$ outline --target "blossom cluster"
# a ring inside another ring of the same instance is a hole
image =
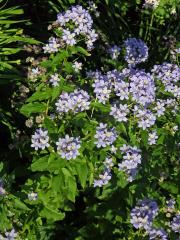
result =
[[[128,177],[127,179],[130,183],[131,182],[133,181],[135,177],[137,172],[137,168],[140,163],[141,165],[141,150],[136,147],[132,147],[124,144],[120,149],[121,152],[123,156],[123,158],[122,162],[118,164],[119,170],[120,170],[126,173]]]
[[[95,31],[92,27],[93,21],[88,11],[88,10],[83,9],[83,7],[79,5],[75,6],[73,6],[65,12],[63,13],[59,13],[57,17],[57,23],[59,24],[60,28],[62,31],[62,39],[66,44],[71,46],[75,45],[78,40],[79,35],[82,35],[85,39],[86,44],[88,49],[91,50],[93,47],[93,45],[97,38],[97,35]]]
[[[96,133],[94,137],[94,138],[98,140],[95,143],[97,147],[97,148],[104,147],[108,146],[113,144],[113,143],[116,139],[117,138],[117,134],[115,128],[110,128],[112,129],[107,128],[107,124],[100,123],[98,127],[97,125],[96,132]]]
[[[153,78],[151,77],[149,73],[145,73],[145,72],[141,70],[137,70],[131,77],[130,75],[130,92],[132,95],[133,100],[140,104],[145,106],[146,105],[152,103],[155,99],[155,87]]]
[[[145,4],[144,2],[143,7],[147,8],[151,8],[154,9],[158,7],[160,2],[160,0],[145,0]]]
[[[130,220],[132,225],[137,229],[143,228],[143,229],[147,230],[151,228],[153,221],[158,212],[158,207],[156,202],[152,200],[148,199],[143,199],[145,200],[139,200],[138,204],[131,211],[131,220]]]
[[[105,169],[103,173],[104,174],[99,174],[99,178],[95,180],[94,181],[94,187],[101,187],[107,184],[108,184],[108,183],[112,176],[111,175],[111,170],[114,165],[113,160],[112,162],[112,158],[107,157],[104,162]]]
[[[44,150],[45,148],[50,146],[49,144],[49,140],[48,131],[46,130],[44,130],[40,128],[39,129],[38,128],[32,136],[31,141],[32,142],[31,147],[35,148],[35,150],[41,149]]]
[[[134,67],[135,65],[139,63],[144,62],[147,60],[148,56],[148,48],[146,44],[140,39],[132,38],[128,38],[124,43],[126,51],[125,59],[129,65],[130,66]]]
[[[151,228],[148,230],[149,240],[159,239],[164,240],[168,240],[168,236],[164,229],[162,228],[159,229]]]
[[[79,155],[80,155],[79,150],[81,146],[81,142],[79,138],[80,137],[71,137],[68,135],[66,135],[65,138],[59,138],[57,142],[56,141],[57,149],[57,150],[61,157],[67,159],[67,160],[74,159]]]
[[[73,113],[81,112],[82,111],[87,110],[89,109],[90,101],[89,102],[90,97],[86,91],[82,90],[75,90],[75,91],[70,93],[64,92],[60,95],[59,100],[55,103],[57,111],[60,115],[61,115],[70,111]]]
[[[108,52],[113,60],[117,60],[119,55],[120,55],[121,48],[116,45],[112,45],[114,46],[109,47]]]
[[[179,233],[180,233],[180,214],[177,214],[173,219],[171,223],[171,227],[174,232]]]
[[[56,37],[51,37],[49,40],[48,44],[47,44],[43,47],[44,53],[54,53],[58,52],[60,47],[61,47],[61,43],[60,45],[59,39],[55,38]]]
[[[6,231],[4,235],[6,236],[4,238],[0,233],[0,240],[13,240],[17,239],[18,234],[15,230],[14,228],[10,231]]]
[[[166,62],[160,65],[154,65],[152,72],[156,78],[162,82],[165,88],[165,92],[166,91],[174,95],[174,97],[179,98],[180,98],[180,88],[179,84],[180,80],[180,69],[176,64],[166,63]]]
[[[127,116],[128,115],[130,111],[127,104],[119,104],[117,107],[117,104],[113,104],[115,105],[111,106],[111,110],[110,115],[111,115],[119,122],[127,122],[128,119]]]
[[[49,81],[52,85],[54,87],[58,86],[59,84],[60,79],[58,74],[56,73],[52,75],[51,74]]]

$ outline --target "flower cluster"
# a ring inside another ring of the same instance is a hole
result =
[[[90,101],[89,102],[90,97],[86,91],[82,90],[75,90],[75,91],[70,93],[64,92],[60,95],[59,99],[55,104],[57,108],[56,108],[58,113],[61,115],[70,111],[73,113],[81,112],[89,109]]]
[[[14,228],[13,230],[12,228],[12,230],[8,232],[8,231],[5,232],[5,236],[4,238],[1,234],[0,236],[0,239],[3,240],[12,240],[17,239],[18,234],[17,233]]]
[[[4,184],[2,180],[0,180],[0,195],[2,196],[6,194],[6,190],[4,188]]]
[[[139,106],[135,106],[134,108],[134,112],[135,116],[138,120],[138,127],[143,129],[144,130],[148,128],[149,128],[155,124],[156,118],[155,114],[153,114],[150,110],[145,108],[141,109]]]
[[[131,75],[130,80],[130,92],[132,95],[133,100],[140,104],[144,105],[144,106],[151,103],[155,100],[155,90],[154,81],[150,75],[149,73],[145,73],[144,71],[140,70],[136,70],[134,74]]]
[[[37,200],[38,196],[39,195],[35,192],[31,192],[29,193],[28,194],[28,198],[30,201],[34,201]]]
[[[179,98],[180,96],[180,88],[178,84],[180,80],[180,69],[176,64],[166,63],[166,62],[160,65],[154,65],[152,72],[156,78],[162,82],[165,88],[165,92],[166,91],[172,94],[176,97]]]
[[[173,219],[171,223],[171,227],[174,232],[179,233],[180,233],[180,214],[177,214]]]
[[[119,105],[118,107],[115,103],[112,107],[111,105],[111,110],[110,115],[111,115],[119,122],[127,122],[128,118],[127,120],[127,115],[128,115],[130,111],[127,104],[119,104]]]
[[[101,74],[99,71],[97,71],[93,73],[88,73],[88,76],[93,78],[94,82],[92,85],[94,88],[94,92],[98,101],[105,104],[106,101],[109,100],[111,91],[110,87],[110,83],[106,75]]]
[[[53,37],[52,36],[49,40],[48,44],[47,44],[43,47],[44,53],[54,53],[58,52],[58,51],[61,46],[61,44],[60,44],[58,39]]]
[[[155,113],[156,111],[156,116],[159,117],[163,115],[164,115],[164,113],[166,109],[165,110],[166,103],[167,102],[161,99],[157,99],[156,102],[156,106],[154,108]]]
[[[137,172],[137,168],[138,166],[141,162],[141,153],[140,155],[141,150],[136,147],[132,147],[124,144],[120,149],[121,152],[123,156],[123,160],[122,162],[118,164],[119,170],[120,170],[126,173],[128,177],[127,179],[130,183],[131,182],[133,181],[135,177]]]
[[[153,131],[149,133],[148,136],[148,141],[149,145],[153,145],[157,143],[156,142],[158,138],[157,132],[155,131]]]
[[[108,49],[108,52],[113,60],[117,60],[119,55],[120,55],[121,48],[116,45],[113,46]]]
[[[97,38],[97,35],[95,31],[92,27],[93,21],[88,11],[84,9],[83,8],[82,6],[78,5],[77,6],[73,6],[65,12],[63,13],[59,13],[57,17],[57,22],[62,30],[62,38],[64,42],[68,45],[72,46],[76,44],[79,35],[82,35],[85,39],[86,44],[88,49],[91,50],[93,47],[93,45]],[[73,27],[69,28],[71,23]]]
[[[149,236],[149,240],[159,239],[164,240],[168,240],[168,236],[164,229],[161,228],[159,229],[152,228],[151,230],[151,227],[148,231]]]
[[[57,73],[50,76],[50,80],[49,81],[52,85],[53,86],[55,87],[59,85],[59,83],[60,79],[58,74]]]
[[[156,215],[157,215],[158,211],[158,207],[156,202],[152,200],[146,199],[144,200],[140,200],[137,205],[136,207],[131,210],[131,219],[130,221],[133,226],[137,229],[144,228],[142,229],[148,230],[151,226]]]
[[[74,70],[75,72],[79,72],[82,68],[82,63],[80,62],[75,61],[73,65]]]
[[[107,124],[100,123],[98,127],[96,129],[95,139],[97,139],[97,141],[95,143],[97,147],[97,148],[109,146],[109,145],[113,144],[113,143],[116,139],[117,138],[117,134],[115,128],[108,129],[107,126]]]
[[[79,137],[75,138],[76,137],[69,137],[69,135],[66,135],[65,138],[59,138],[57,142],[56,141],[57,149],[57,150],[60,155],[63,159],[65,159],[69,160],[74,159],[79,155],[80,155],[79,150],[81,146],[81,142]]]
[[[111,170],[114,165],[113,160],[112,162],[112,158],[109,158],[107,157],[104,162],[105,169],[103,173],[104,174],[99,174],[99,178],[96,180],[94,180],[94,187],[101,187],[107,184],[108,184],[108,183],[111,178]]]
[[[146,61],[148,57],[148,48],[146,44],[140,39],[132,38],[128,38],[124,43],[126,51],[125,59],[129,65],[130,66],[134,66],[139,63]]]
[[[31,143],[32,141],[31,147],[35,148],[35,150],[41,149],[44,150],[45,148],[50,146],[49,144],[49,140],[48,131],[46,130],[44,130],[40,128],[36,130],[34,134],[33,136],[32,134]]]
[[[160,0],[145,0],[145,4],[144,2],[143,7],[148,8],[153,8],[153,9],[157,8],[160,2]]]

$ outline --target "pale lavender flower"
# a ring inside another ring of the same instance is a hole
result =
[[[106,169],[111,169],[114,165],[112,158],[107,157],[104,162],[104,165]]]
[[[153,145],[157,143],[156,142],[158,138],[157,132],[155,130],[151,132],[148,134],[148,141],[149,145]]]
[[[4,188],[4,184],[2,180],[0,180],[0,195],[2,196],[6,194],[6,192]]]
[[[98,127],[96,129],[95,139],[97,139],[97,141],[95,143],[98,148],[103,147],[105,147],[113,144],[113,143],[116,139],[117,138],[117,134],[115,128],[108,129],[107,126],[107,124],[100,123]]]
[[[136,70],[136,72],[130,76],[130,92],[132,96],[132,99],[138,103],[143,105],[144,106],[151,103],[155,100],[155,88],[154,81],[150,74],[148,73],[146,73],[142,70]]]
[[[156,202],[152,200],[146,199],[144,200],[139,200],[139,201],[136,207],[132,209],[131,214],[131,219],[130,221],[133,226],[137,229],[141,229],[142,228],[148,230],[152,225],[154,219],[158,212],[158,207]]]
[[[165,92],[166,91],[173,94],[175,97],[179,98],[180,96],[180,88],[178,84],[180,80],[180,69],[177,64],[166,63],[166,62],[160,65],[154,65],[152,72],[156,78],[162,82],[165,88]]]
[[[112,178],[111,174],[111,170],[114,165],[112,158],[106,157],[105,161],[104,162],[105,169],[103,173],[104,174],[99,174],[99,178],[95,180],[94,181],[94,187],[101,187],[107,184],[108,184],[109,180]]]
[[[38,196],[39,195],[35,192],[31,192],[29,193],[28,194],[28,198],[30,201],[34,201],[37,200]]]
[[[171,227],[174,232],[179,233],[180,233],[180,214],[177,214],[173,219],[171,223]]]
[[[75,45],[78,39],[79,35],[82,35],[85,39],[86,45],[89,50],[93,48],[93,45],[97,38],[97,35],[95,31],[92,27],[93,21],[88,11],[84,9],[83,8],[82,6],[78,5],[77,6],[73,6],[65,12],[63,13],[58,14],[57,19],[57,21],[61,27],[63,32],[63,40],[64,40],[66,44],[71,46]],[[72,23],[72,30],[68,29],[68,23]]]
[[[57,143],[56,141],[57,149],[57,150],[61,157],[64,159],[64,158],[68,160],[75,159],[79,154],[80,156],[79,150],[81,146],[81,142],[79,137],[69,137],[69,135],[66,135],[65,138],[59,138]]]
[[[144,62],[147,60],[148,56],[148,48],[146,44],[140,39],[132,38],[128,38],[124,43],[126,51],[125,59],[128,63],[130,66],[134,66],[139,63]]]
[[[16,231],[14,230],[16,229],[13,229],[9,232],[5,232],[5,238],[3,239],[8,240],[14,240],[17,236],[18,235]]]
[[[150,8],[154,9],[157,8],[160,2],[160,0],[145,0],[145,3],[143,5],[144,8]]]
[[[94,89],[94,92],[98,101],[104,104],[105,104],[106,101],[109,100],[111,91],[110,85],[110,81],[109,83],[107,76],[104,75],[97,71],[98,72],[92,73],[92,75],[94,82],[92,85]]]
[[[99,175],[99,179],[95,180],[94,181],[94,185],[93,183],[94,187],[101,187],[108,184],[109,180],[111,179],[111,175],[109,171],[105,171],[104,173]]]
[[[57,73],[52,75],[51,74],[49,82],[54,86],[54,87],[59,85],[59,83],[60,79],[58,74]]]
[[[66,44],[72,46],[76,44],[75,35],[75,33],[73,33],[68,30],[64,29],[63,32],[62,40],[63,39],[64,40]]]
[[[156,120],[156,116],[148,109],[140,109],[139,107],[135,106],[134,109],[135,116],[137,117],[138,121],[138,127],[142,128],[144,130],[148,128],[149,128],[154,125]]]
[[[124,144],[120,149],[123,155],[123,159],[121,163],[118,164],[119,170],[120,170],[126,173],[128,177],[127,179],[130,183],[131,182],[133,181],[135,177],[137,172],[137,168],[140,163],[141,165],[141,153],[140,155],[141,150],[136,147],[132,147]]]
[[[58,52],[58,51],[61,46],[59,42],[58,44],[58,39],[57,39],[53,37],[52,36],[49,40],[49,43],[47,44],[43,47],[44,53],[53,53]]]
[[[111,110],[110,115],[111,115],[119,122],[127,122],[128,119],[127,116],[128,115],[130,111],[127,104],[119,104],[118,107],[115,103],[112,107],[111,105]]]
[[[124,81],[118,81],[120,82],[116,82],[115,88],[115,92],[118,97],[119,95],[120,100],[128,99],[129,97],[129,83],[128,83]]]
[[[59,99],[55,104],[57,108],[57,112],[61,115],[64,113],[68,113],[70,110],[72,113],[76,113],[84,111],[89,109],[90,101],[90,97],[86,91],[82,90],[75,90],[74,92],[68,93],[64,92],[60,95]]]
[[[113,145],[112,145],[110,150],[112,154],[113,153],[116,153],[118,149]]]
[[[73,69],[74,67],[75,72],[79,72],[82,68],[82,63],[80,62],[75,61],[73,64]]]
[[[175,203],[177,202],[173,199],[168,200],[166,202],[168,210],[169,209],[174,209],[175,207]]]
[[[121,48],[116,45],[109,47],[108,52],[113,60],[117,60],[119,55],[120,55]]]
[[[41,149],[44,150],[45,148],[50,146],[49,144],[49,140],[48,131],[46,130],[44,130],[40,128],[36,130],[34,134],[33,136],[32,134],[31,143],[32,141],[31,147],[35,148],[35,150]]]
[[[149,240],[157,240],[155,239],[164,240],[168,240],[168,236],[164,229],[160,228],[161,229],[150,228],[149,230],[148,228]]]
[[[164,113],[166,109],[165,110],[165,105],[166,101],[159,99],[156,101],[156,107],[155,105],[154,109],[156,113],[156,116],[160,117],[160,116],[164,115]]]

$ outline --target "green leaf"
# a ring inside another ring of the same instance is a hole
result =
[[[119,171],[117,175],[117,185],[122,188],[124,188],[128,185],[127,176],[126,174],[121,171]]]
[[[39,100],[40,101],[45,100],[50,98],[52,94],[52,90],[51,88],[47,88],[43,91],[39,91],[35,92],[32,96],[27,99],[27,102],[31,102]]]
[[[86,183],[88,176],[88,168],[86,162],[77,162],[75,168],[76,166],[76,169],[78,176],[79,179],[82,187],[85,188]]]
[[[16,198],[13,199],[14,204],[13,204],[15,208],[27,211],[30,210],[26,205],[26,204],[23,203],[20,199]]]
[[[38,171],[46,171],[44,170],[48,169],[48,160],[49,156],[47,155],[45,156],[40,158],[34,161],[31,165],[31,169],[33,172]]]
[[[160,182],[159,185],[164,189],[173,194],[177,194],[179,192],[178,185],[174,183],[170,182]]]
[[[43,103],[33,102],[35,103],[29,103],[25,105],[22,106],[20,110],[21,113],[27,117],[28,117],[33,113],[43,113],[46,109],[46,105]]]
[[[65,215],[64,213],[58,211],[58,209],[53,209],[49,206],[43,206],[45,207],[41,210],[40,215],[41,217],[45,217],[47,219],[51,221],[58,221],[64,219]]]
[[[62,171],[64,175],[66,190],[67,188],[67,197],[70,201],[75,202],[75,197],[77,193],[77,189],[76,180],[75,178],[70,172],[67,168],[62,168]]]
[[[51,118],[47,117],[44,119],[44,123],[45,127],[48,131],[48,133],[58,133],[58,129],[56,124],[55,126],[55,123]]]
[[[94,108],[103,112],[106,113],[110,112],[110,105],[106,104],[106,105],[101,104],[103,103],[95,102],[91,102],[91,107],[95,107]]]
[[[71,46],[73,47],[69,47],[69,49],[72,55],[73,54],[81,53],[86,56],[91,56],[91,54],[85,49],[79,46]]]

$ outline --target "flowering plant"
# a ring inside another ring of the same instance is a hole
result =
[[[179,212],[180,206],[180,196],[178,190],[178,160],[179,134],[178,127],[180,119],[179,108],[180,87],[179,83],[180,69],[177,61],[172,63],[164,61],[158,63],[154,62],[150,68],[147,61],[151,50],[142,39],[129,36],[117,45],[107,46],[104,53],[105,57],[96,68],[93,63],[93,53],[101,43],[101,33],[95,30],[90,12],[79,5],[76,5],[57,15],[57,19],[48,27],[54,34],[43,47],[38,47],[36,58],[28,56],[27,78],[23,90],[23,102],[19,111],[25,118],[27,137],[23,139],[24,152],[28,155],[28,172],[22,185],[16,194],[12,194],[6,190],[6,185],[3,181],[0,187],[0,194],[5,205],[6,198],[9,203],[3,214],[4,223],[0,229],[3,233],[1,239],[51,239],[58,223],[63,223],[67,233],[63,233],[62,226],[58,225],[61,237],[67,236],[71,239],[89,239],[93,238],[122,239],[176,239],[180,230]],[[73,215],[78,200],[83,202],[84,208],[79,210],[86,223],[72,223],[67,216]],[[14,203],[15,209],[10,208]]]

